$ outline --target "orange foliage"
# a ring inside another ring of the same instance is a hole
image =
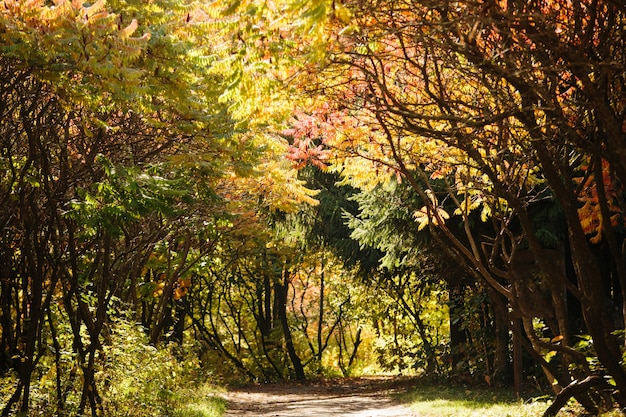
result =
[[[623,213],[617,200],[617,197],[623,190],[615,188],[614,183],[611,177],[610,165],[606,160],[602,160],[602,172],[603,176],[602,181],[606,198],[606,202],[611,215],[608,224],[604,221],[600,206],[600,201],[598,193],[598,185],[594,174],[592,173],[583,178],[580,177],[575,180],[582,185],[579,200],[583,204],[578,210],[579,217],[583,230],[587,235],[591,235],[590,240],[594,244],[602,241],[603,229],[610,226],[615,227],[621,224],[626,225]],[[582,171],[587,171],[589,167],[585,166]]]

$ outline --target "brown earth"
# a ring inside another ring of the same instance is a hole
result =
[[[409,409],[393,399],[392,395],[406,390],[411,384],[411,379],[405,379],[376,377],[374,378],[358,378],[331,380],[321,380],[310,382],[291,382],[251,385],[231,389],[225,396],[229,404],[226,417],[331,417],[335,416],[350,417],[406,417],[415,416]]]

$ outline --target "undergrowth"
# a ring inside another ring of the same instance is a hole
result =
[[[220,391],[201,367],[192,346],[181,346],[176,344],[155,348],[149,345],[144,332],[139,326],[124,320],[117,320],[112,327],[112,332],[117,334],[113,339],[116,343],[105,347],[99,354],[95,376],[102,401],[103,415],[111,417],[220,417],[225,413],[226,402],[220,395]],[[73,381],[82,375],[75,356],[69,347],[63,351],[62,362],[58,369],[64,373],[57,380],[56,367],[37,369],[39,378],[34,378],[31,387],[31,400],[29,416],[58,417],[77,415],[81,392],[75,389]],[[16,387],[16,375],[9,374],[0,378],[0,410]],[[62,402],[58,401],[58,380],[64,397]]]

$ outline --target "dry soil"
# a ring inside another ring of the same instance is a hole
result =
[[[300,383],[295,382],[251,385],[232,389],[225,395],[230,407],[225,417],[340,417],[403,417],[416,416],[407,408],[392,398],[392,394],[403,391],[411,385],[409,379],[372,378],[357,378],[355,379],[328,380]]]

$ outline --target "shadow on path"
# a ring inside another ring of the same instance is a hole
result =
[[[400,404],[389,396],[394,393],[402,391],[408,387],[410,381],[384,378],[359,378],[355,379],[321,381],[302,383],[282,383],[247,386],[231,390],[226,396],[229,403],[229,409],[225,417],[314,417],[329,416],[358,417],[407,417],[414,416],[407,407]]]

